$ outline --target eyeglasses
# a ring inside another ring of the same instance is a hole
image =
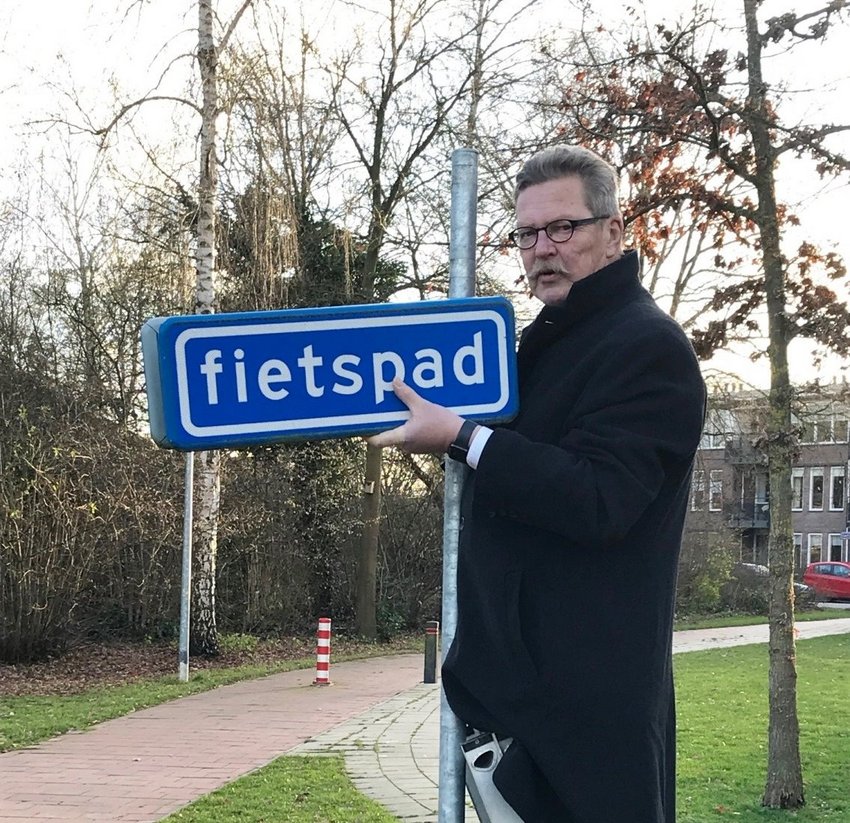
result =
[[[525,226],[516,228],[508,236],[511,242],[519,248],[523,250],[531,249],[536,245],[540,231],[545,231],[549,239],[555,243],[563,243],[568,241],[573,235],[575,228],[591,224],[600,220],[606,219],[611,215],[602,215],[593,217],[572,220],[568,219],[561,219],[553,221],[542,227]]]

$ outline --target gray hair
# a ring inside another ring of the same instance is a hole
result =
[[[515,200],[523,190],[531,186],[567,177],[575,176],[583,181],[586,205],[593,215],[620,215],[618,196],[618,183],[617,174],[613,166],[593,151],[576,145],[562,145],[547,148],[539,151],[529,158],[517,175],[514,195]]]

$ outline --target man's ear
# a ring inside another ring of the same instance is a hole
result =
[[[606,244],[606,257],[613,258],[619,257],[622,252],[624,237],[624,223],[621,215],[616,215],[606,219],[604,226],[606,234],[605,236]]]

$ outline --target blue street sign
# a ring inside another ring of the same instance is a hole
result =
[[[401,424],[410,415],[391,390],[392,379],[400,375],[419,395],[479,422],[509,421],[517,412],[516,372],[513,310],[507,299],[497,297],[259,312],[151,318],[141,329],[152,438],[161,446],[185,450],[239,447],[290,440],[372,434]]]

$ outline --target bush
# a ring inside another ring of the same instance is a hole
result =
[[[45,657],[63,650],[67,640],[67,630],[81,590],[86,583],[93,561],[98,512],[91,480],[91,458],[75,440],[76,431],[49,425],[43,420],[32,420],[28,407],[22,404],[1,420],[0,440],[4,445],[0,458],[0,506],[5,513],[0,525],[0,661],[14,663]]]
[[[249,654],[255,652],[259,644],[259,639],[253,635],[241,633],[228,633],[219,636],[219,645],[221,653],[236,652],[243,652]]]
[[[158,638],[175,636],[179,618],[184,490],[184,455],[157,448],[148,438],[80,407],[71,388],[54,395],[0,369],[0,471],[0,505],[6,515],[0,523],[0,661],[19,662],[58,653],[76,639]],[[353,629],[357,549],[361,532],[363,441],[353,439],[284,445],[222,455],[222,492],[218,536],[217,622],[225,642],[247,642],[233,638],[314,632],[318,616],[330,616],[339,630]],[[386,454],[382,518],[377,576],[380,634],[387,638],[440,617],[442,522],[441,476],[436,460]]]
[[[721,602],[724,608],[733,611],[754,614],[767,615],[769,611],[769,590],[770,572],[768,567],[759,564],[739,563],[733,568],[729,578],[721,588]],[[795,605],[796,610],[801,611],[814,608],[816,601],[814,589],[799,583],[794,583]]]
[[[399,453],[385,456],[384,475],[383,519],[381,524],[378,575],[379,620],[385,633],[391,634],[406,630],[421,629],[428,620],[440,620],[441,613],[443,517],[442,476],[437,460],[429,457],[419,458]]]
[[[676,602],[676,609],[678,614],[702,614],[716,612],[726,608],[722,595],[722,588],[728,579],[733,563],[734,548],[723,535],[711,533],[688,533],[683,543],[679,566]]]
[[[733,569],[728,580],[724,584],[721,590],[721,601],[724,608],[730,611],[764,615],[768,613],[769,603],[769,573],[766,567],[749,564],[737,564]]]

